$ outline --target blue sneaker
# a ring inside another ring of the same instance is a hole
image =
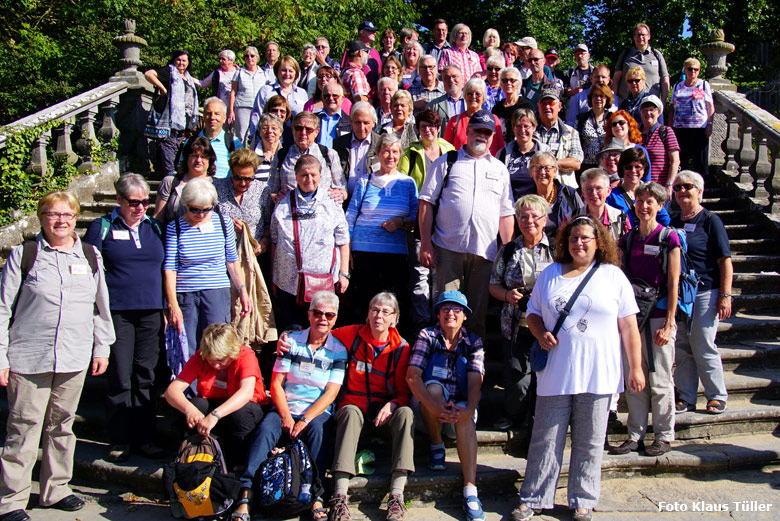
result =
[[[441,448],[432,449],[429,456],[428,469],[435,471],[442,471],[446,470],[445,453],[445,449]]]
[[[463,506],[466,516],[467,521],[484,521],[485,517],[482,507],[481,503],[478,497],[473,495],[464,498],[463,502]]]

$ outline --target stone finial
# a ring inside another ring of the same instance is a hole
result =
[[[728,71],[728,66],[726,60],[727,55],[735,50],[735,46],[731,43],[725,42],[725,32],[721,29],[714,29],[710,34],[707,41],[700,47],[701,52],[705,55],[707,63],[707,67],[705,71],[706,78],[715,86],[715,84],[731,84],[731,82],[722,76]]]
[[[124,23],[125,34],[113,38],[113,44],[119,48],[120,55],[119,62],[125,67],[109,79],[109,81],[126,81],[130,83],[136,83],[135,79],[140,75],[136,68],[142,64],[140,57],[140,50],[148,45],[145,39],[135,35],[136,25],[135,20],[125,18]]]

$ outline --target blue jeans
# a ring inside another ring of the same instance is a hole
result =
[[[229,287],[220,288],[177,293],[177,300],[182,313],[184,328],[188,339],[189,357],[193,355],[198,349],[202,333],[206,326],[215,323],[231,323],[231,293]]]
[[[282,436],[282,419],[276,410],[268,413],[252,436],[247,459],[247,466],[241,478],[243,487],[252,488],[252,483],[261,464],[268,458],[271,451]],[[309,423],[307,427],[301,432],[300,437],[306,444],[316,464],[321,482],[324,483],[324,476],[328,463],[328,437],[332,416],[328,413],[322,413]],[[297,421],[301,416],[292,416]]]
[[[679,325],[676,342],[674,378],[678,399],[690,404],[696,404],[699,378],[701,380],[707,400],[727,400],[727,390],[725,384],[721,358],[715,342],[719,320],[718,313],[719,289],[714,289],[697,293],[693,309],[690,331],[683,323]]]

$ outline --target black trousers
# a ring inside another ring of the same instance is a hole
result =
[[[536,377],[530,366],[530,348],[534,339],[529,330],[520,326],[516,342],[512,343],[509,339],[503,339],[503,368],[505,389],[504,394],[504,408],[507,415],[517,427],[528,428],[532,427],[536,396]]]
[[[155,381],[155,369],[163,344],[163,319],[161,310],[126,310],[111,312],[116,335],[116,342],[112,345],[108,370],[108,426],[109,436],[113,444],[125,444],[134,443],[140,445],[152,441],[155,435],[155,410],[153,400],[153,388]]]
[[[244,463],[248,444],[248,437],[261,422],[264,416],[264,410],[260,404],[250,401],[236,411],[221,418],[211,432],[220,437],[222,449],[230,467]],[[221,399],[207,399],[199,397],[194,397],[189,400],[205,415],[225,401]]]
[[[410,310],[410,299],[409,276],[407,261],[407,255],[401,254],[377,253],[370,252],[354,251],[353,256],[354,261],[353,278],[357,295],[357,301],[355,305],[361,318],[367,316],[369,302],[378,292],[387,291],[394,293],[399,302],[400,310],[405,311]],[[411,316],[406,316],[406,324],[411,325]]]
[[[681,169],[689,169],[694,171],[705,177],[708,173],[709,141],[706,135],[706,129],[702,128],[675,128],[673,129],[680,147],[680,160]]]

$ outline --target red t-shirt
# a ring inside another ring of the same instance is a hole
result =
[[[210,399],[227,399],[238,391],[242,380],[251,377],[256,377],[254,393],[250,401],[262,404],[270,404],[270,399],[266,393],[256,355],[248,346],[242,346],[237,360],[231,364],[219,374],[215,368],[202,358],[198,350],[187,362],[177,378],[190,384],[197,379],[196,391],[199,397]]]

